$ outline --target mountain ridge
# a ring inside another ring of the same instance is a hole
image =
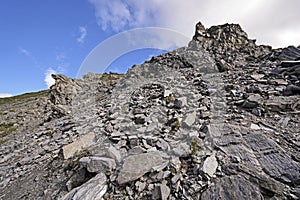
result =
[[[112,74],[97,75],[90,73],[80,79],[72,79],[62,75],[52,75],[56,82],[49,90],[15,102],[0,104],[1,134],[5,132],[0,149],[0,186],[2,190],[1,199],[219,199],[298,199],[300,195],[300,153],[299,116],[300,112],[299,91],[299,49],[295,47],[276,49],[262,45],[257,46],[237,24],[228,24],[206,28],[199,22],[196,26],[195,36],[188,46],[153,58],[143,64],[132,68],[124,75]]]

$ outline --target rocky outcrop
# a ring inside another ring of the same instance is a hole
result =
[[[39,120],[39,125],[33,125],[31,130],[27,130],[27,126],[16,123],[16,130],[12,130],[13,141],[1,146],[0,175],[1,199],[202,199],[298,199],[300,192],[300,138],[299,133],[300,115],[298,63],[299,50],[294,47],[274,50],[270,47],[256,45],[254,40],[250,40],[239,25],[227,24],[206,29],[198,22],[195,36],[188,46],[153,58],[144,64],[133,67],[125,75],[107,74],[102,75],[90,74],[81,79],[70,79],[62,75],[55,75],[56,84],[51,87],[49,101],[44,97],[41,110],[47,115]],[[27,113],[26,117],[30,118],[33,114]],[[7,109],[6,104],[0,108]],[[20,138],[21,130],[24,136]]]
[[[247,33],[243,31],[240,25],[236,24],[226,24],[217,26],[213,26],[207,29],[199,22],[196,26],[196,30],[193,39],[201,44],[211,55],[215,60],[218,67],[219,71],[225,71],[234,67],[242,68],[246,65],[250,63],[262,63],[263,60],[274,60],[278,52],[274,52],[270,46],[261,45],[259,46],[255,44],[255,40],[248,39]]]

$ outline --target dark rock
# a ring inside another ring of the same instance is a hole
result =
[[[296,95],[300,94],[300,87],[295,85],[289,85],[284,89],[283,93],[285,96]]]
[[[177,99],[175,99],[174,104],[174,108],[177,109],[181,109],[182,105],[182,101],[181,101]]]
[[[290,46],[288,47],[283,49],[280,55],[279,56],[280,59],[297,60],[300,56],[300,49],[295,47],[296,46]]]
[[[201,199],[206,200],[216,199],[220,198],[228,200],[233,199],[250,199],[248,200],[257,199],[263,199],[263,197],[258,187],[255,186],[250,182],[244,178],[239,176],[232,176],[228,177],[225,177],[217,180],[216,184],[210,187],[202,194]]]
[[[75,188],[62,198],[64,200],[82,200],[95,199],[100,200],[105,194],[107,190],[107,186],[106,183],[107,179],[105,175],[102,173],[100,173],[81,186],[77,188]]]
[[[157,151],[158,152],[153,152],[136,155],[128,156],[130,157],[126,158],[118,176],[117,180],[119,184],[124,184],[135,180],[141,177],[146,173],[150,171],[153,167],[156,167],[164,163],[165,161],[161,155],[161,153]]]

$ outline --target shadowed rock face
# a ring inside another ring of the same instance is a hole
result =
[[[196,26],[195,36],[188,46],[153,58],[149,61],[131,69],[125,75],[109,74],[89,74],[81,79],[71,79],[61,75],[53,75],[56,82],[49,91],[0,101],[0,184],[1,190],[0,199],[204,199],[299,199],[300,191],[300,153],[299,116],[300,112],[298,63],[300,52],[298,48],[273,49],[268,46],[257,46],[254,40],[250,40],[239,25],[231,24],[216,26],[206,29],[200,22]]]

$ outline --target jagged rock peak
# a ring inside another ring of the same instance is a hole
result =
[[[228,24],[228,23],[221,25],[213,26],[207,29],[206,30],[204,26],[201,22],[197,22],[196,27],[195,35],[193,38],[194,40],[202,42],[203,40],[208,39],[213,39],[221,43],[221,42],[227,44],[231,43],[231,44],[236,46],[238,45],[239,47],[244,44],[249,44],[247,43],[251,42],[255,43],[255,40],[249,40],[248,37],[247,33],[243,30],[239,24]]]
[[[233,68],[245,66],[249,61],[255,64],[260,62],[266,58],[268,60],[276,60],[278,56],[274,50],[270,46],[262,45],[256,45],[255,42],[256,40],[249,39],[247,33],[243,30],[239,24],[228,24],[213,26],[206,29],[201,22],[196,24],[196,30],[194,35],[193,40],[200,44],[204,49],[208,51],[215,60],[217,64],[220,71],[228,70]]]

